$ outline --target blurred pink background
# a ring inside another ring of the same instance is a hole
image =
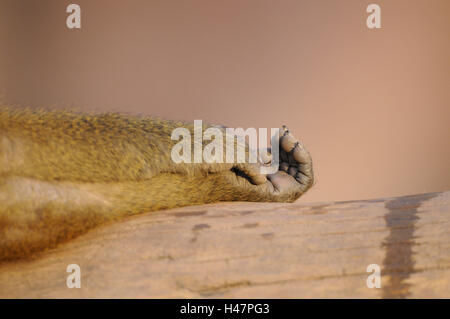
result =
[[[75,108],[79,110],[118,111],[187,120],[200,119],[233,127],[277,127],[285,123],[313,155],[317,184],[299,201],[324,201],[372,198],[446,190],[450,189],[450,0],[347,1],[255,0],[172,0],[148,1],[76,0],[30,1],[0,0],[0,101],[5,104],[38,107]],[[66,8],[71,2],[81,5],[82,30],[71,30],[66,27]],[[366,27],[366,6],[374,2],[381,6],[382,29],[371,30]]]

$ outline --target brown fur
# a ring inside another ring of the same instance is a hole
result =
[[[0,111],[0,260],[8,260],[27,256],[72,238],[98,225],[115,220],[127,215],[189,205],[225,201],[293,201],[311,186],[312,182],[300,189],[281,194],[274,194],[273,187],[267,184],[255,185],[242,175],[254,172],[255,167],[248,165],[214,164],[175,164],[170,157],[170,150],[176,142],[169,139],[173,130],[181,126],[193,130],[192,124],[149,118],[143,118],[114,114],[100,114],[94,115],[55,111],[14,110],[3,107]],[[236,174],[236,166],[243,174]]]

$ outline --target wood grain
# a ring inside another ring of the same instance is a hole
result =
[[[101,227],[28,261],[4,263],[0,265],[0,298],[122,298],[126,297],[149,298],[429,298],[450,298],[450,191],[444,192],[385,199],[311,204],[231,203],[187,207],[136,216],[117,223]],[[68,264],[78,264],[81,268],[81,289],[69,289],[66,285]],[[365,270],[369,264],[378,264],[381,268],[381,288],[367,288],[366,281],[369,274]]]

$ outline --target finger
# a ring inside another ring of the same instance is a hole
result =
[[[250,180],[253,184],[259,185],[265,183],[267,180],[266,176],[260,173],[260,165],[257,164],[239,163],[234,166],[236,168],[245,174]]]
[[[261,154],[259,156],[260,162],[265,165],[267,165],[271,163],[272,161],[272,154],[267,152],[261,152]]]
[[[279,166],[279,170],[286,172],[288,172],[289,166],[290,165],[286,162],[281,162]]]
[[[273,184],[275,191],[279,193],[280,195],[283,194],[290,194],[297,193],[299,189],[299,187],[298,183],[293,177],[286,173],[282,171],[278,171],[277,173],[273,174],[267,175],[267,179]]]
[[[289,175],[294,176],[296,175],[298,170],[297,169],[296,167],[292,166],[290,166],[287,172],[288,172]]]

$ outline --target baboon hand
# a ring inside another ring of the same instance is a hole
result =
[[[254,175],[250,181],[247,173],[243,174],[241,170],[234,170],[232,174],[222,174],[231,187],[225,195],[225,200],[265,201],[289,202],[293,201],[303,194],[313,185],[314,181],[312,162],[310,154],[304,147],[290,132],[285,125],[280,129],[279,142],[279,169],[274,173],[266,175],[262,175],[265,180],[261,183],[254,183]],[[260,165],[271,165],[273,160],[270,153],[268,157],[262,159]]]

